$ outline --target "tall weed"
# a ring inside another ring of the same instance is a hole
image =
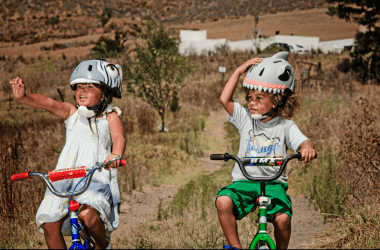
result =
[[[380,208],[379,204],[367,204],[354,208],[348,209],[345,214],[345,216],[337,219],[334,226],[323,233],[322,235],[318,236],[315,242],[312,246],[314,248],[339,249],[377,249],[380,244]]]
[[[343,102],[332,102],[326,102],[318,108],[309,108],[303,107],[302,112],[303,116],[298,123],[302,131],[306,131],[306,135],[314,142],[319,155],[318,160],[304,166],[300,164],[295,167],[289,179],[291,186],[295,187],[309,197],[325,216],[332,216],[336,224],[319,238],[311,247],[320,248],[376,248],[379,244],[379,209],[378,205],[380,197],[379,175],[380,169],[379,161],[380,139],[380,124],[376,122],[379,118],[379,114],[375,108],[380,104],[378,98],[373,95],[361,97],[357,97],[353,103]]]

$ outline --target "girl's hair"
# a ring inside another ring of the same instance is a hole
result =
[[[281,92],[276,94],[270,93],[268,93],[269,96],[273,105],[278,106],[285,96],[287,96],[287,99],[284,106],[278,107],[278,109],[275,115],[284,119],[289,119],[293,117],[295,113],[300,107],[302,102],[302,98],[295,93],[294,93],[289,96],[288,96],[287,92]],[[250,92],[251,89],[245,88],[244,86],[243,90],[245,94],[245,98],[247,102],[248,100],[248,96]]]

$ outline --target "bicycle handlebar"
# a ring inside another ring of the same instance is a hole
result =
[[[32,171],[28,171],[26,172],[12,175],[11,177],[11,181],[21,181],[27,179],[32,179],[29,176],[29,175],[31,172]]]
[[[244,176],[248,179],[252,181],[270,181],[278,179],[283,173],[288,162],[292,159],[298,158],[300,161],[301,157],[301,153],[294,154],[290,155],[284,159],[284,158],[257,157],[248,157],[240,158],[236,156],[226,153],[224,154],[214,154],[210,155],[210,160],[222,160],[227,161],[231,159],[237,162],[240,169]],[[253,177],[249,175],[245,169],[244,164],[252,164],[256,166],[271,166],[281,165],[280,169],[275,176],[269,177]],[[314,157],[317,158],[317,153]]]
[[[15,174],[11,176],[11,181],[20,181],[28,179],[32,179],[29,177],[36,176],[42,178],[45,182],[52,193],[60,197],[67,197],[71,195],[71,192],[58,192],[51,183],[57,181],[67,179],[81,178],[86,176],[86,170],[84,166],[74,168],[64,169],[49,171],[49,174],[44,175],[38,172],[34,172],[28,171],[24,173]],[[94,170],[98,169],[100,171],[105,166],[121,158],[121,156],[119,156],[105,163],[101,163],[99,162],[94,165],[89,171],[91,173],[86,180],[84,186],[79,190],[73,193],[73,196],[77,196],[85,192],[88,188],[93,176]],[[119,162],[123,166],[127,165],[124,159]]]

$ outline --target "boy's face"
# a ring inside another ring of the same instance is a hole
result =
[[[275,106],[272,102],[267,92],[261,92],[258,90],[250,90],[250,91],[247,97],[248,107],[252,115],[253,114],[258,114],[263,115],[270,111],[273,108],[275,108]]]

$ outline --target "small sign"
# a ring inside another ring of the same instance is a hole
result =
[[[219,67],[219,72],[222,73],[226,73],[226,67]]]

